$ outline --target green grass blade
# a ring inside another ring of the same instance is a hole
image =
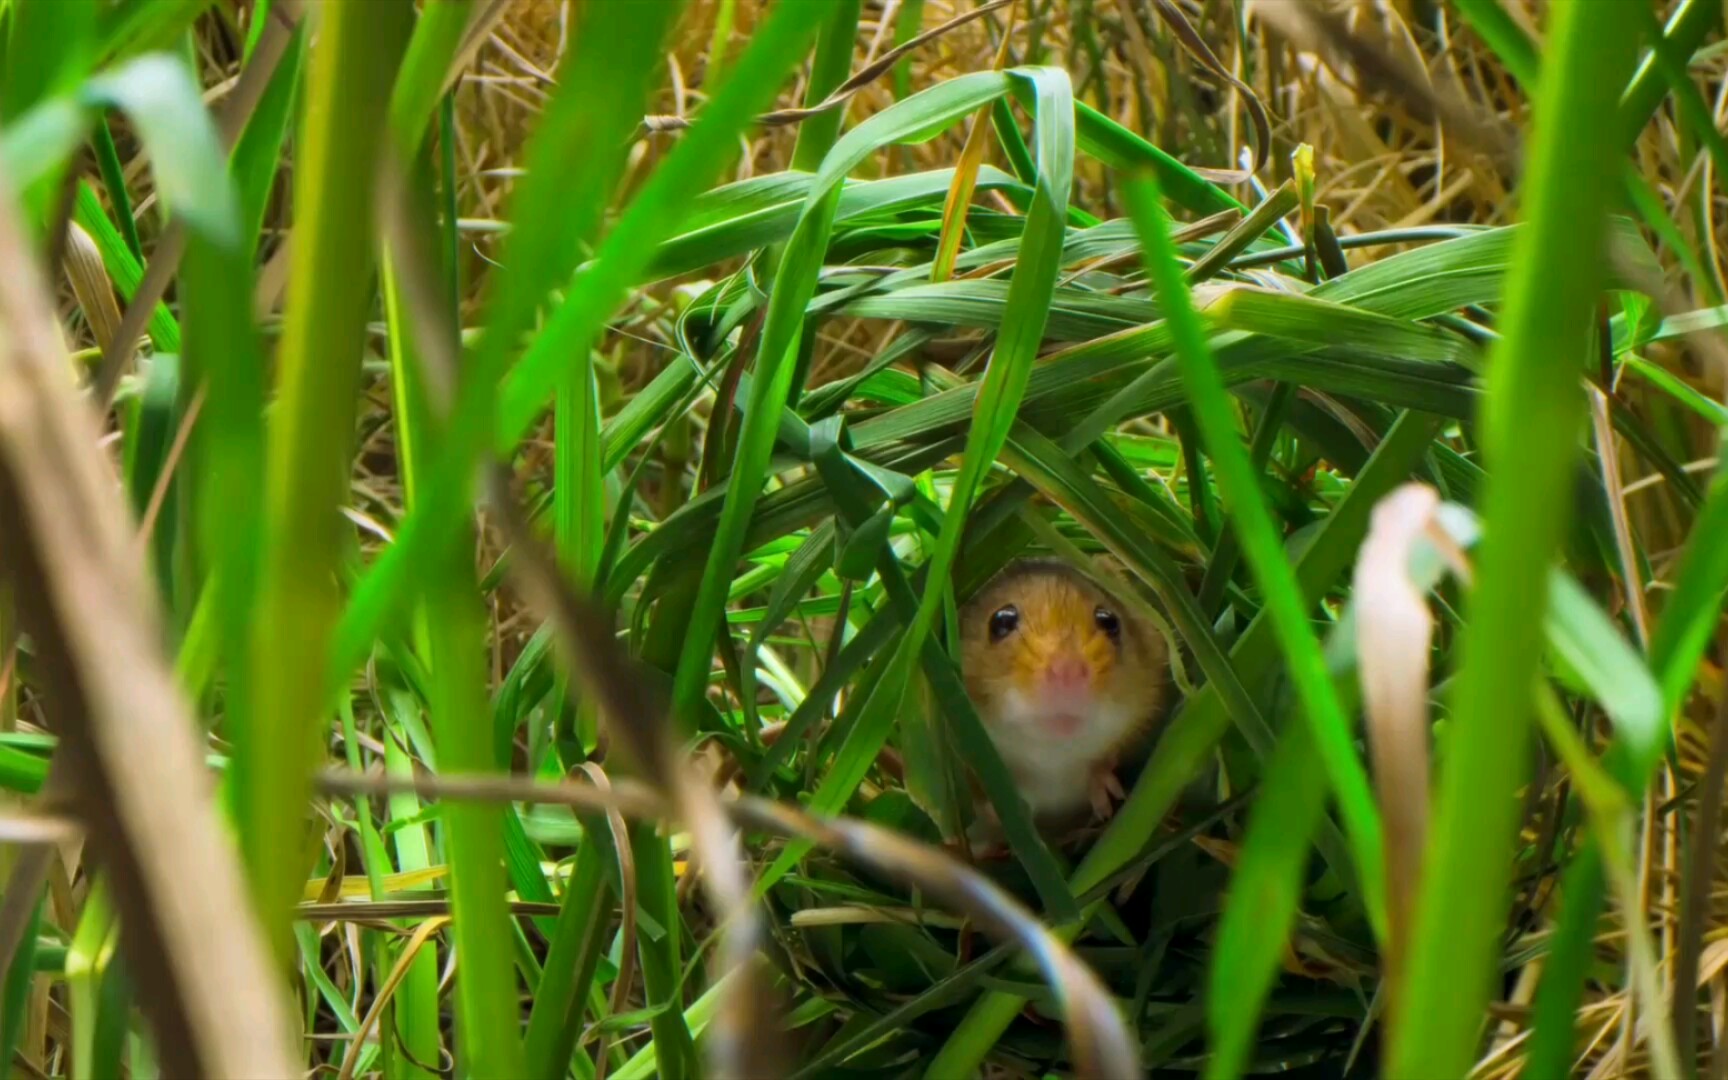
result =
[[[439,990],[439,950],[436,941],[429,941],[413,959],[393,1005],[403,1051],[421,1063],[437,1063],[442,1052],[441,1005]],[[390,836],[398,870],[405,872],[421,871],[435,863],[426,827],[419,823],[423,808],[417,796],[405,793],[393,795],[388,800],[389,817],[394,828]],[[414,764],[404,748],[408,740],[392,716],[385,746],[385,769],[390,775],[403,776],[413,774]],[[438,1074],[424,1067],[408,1064],[401,1073],[408,1080],[429,1080]],[[392,709],[418,707],[406,693],[393,692],[387,700]]]
[[[431,0],[421,11],[398,73],[390,105],[389,124],[400,159],[410,161],[416,157],[444,91],[452,60],[467,28],[473,9],[473,0]]]
[[[503,808],[496,804],[452,802],[442,806],[455,928],[455,951],[463,974],[456,987],[458,1058],[474,1076],[526,1077],[521,1044],[517,985],[512,964],[512,926],[505,900]],[[463,531],[433,570],[436,576],[426,600],[431,684],[429,703],[443,770],[467,774],[496,770],[486,689],[486,622],[474,576],[471,537]]]
[[[114,1014],[125,1002],[114,1000],[115,980],[111,977],[119,965],[115,953],[117,922],[112,896],[104,880],[98,877],[92,884],[68,945],[65,970],[72,1025],[71,1047],[82,1076],[118,1075],[118,1048],[112,1035],[117,1023]]]
[[[230,159],[230,171],[239,193],[241,232],[255,247],[260,239],[270,196],[297,104],[307,48],[308,30],[303,24],[296,29],[263,94],[234,147]]]
[[[1678,53],[1662,32],[1656,11],[1653,7],[1644,12],[1644,29],[1652,47],[1646,63],[1652,64],[1673,97],[1685,131],[1703,145],[1720,175],[1728,171],[1728,143],[1716,126],[1711,108],[1691,78],[1687,68],[1687,57]]]
[[[148,51],[169,49],[184,43],[186,33],[200,15],[212,5],[212,0],[128,0],[111,8],[104,23],[100,45],[103,55],[111,61],[122,60]]]
[[[99,117],[95,125],[94,146],[103,186],[116,210],[116,216],[120,223],[120,229],[129,251],[136,260],[143,262],[143,250],[133,217],[131,202],[125,187],[122,167],[107,118]]]
[[[401,523],[395,543],[379,557],[355,591],[338,631],[329,677],[333,685],[362,662],[385,623],[406,597],[421,559],[464,506],[461,496],[476,461],[497,443],[509,448],[518,440],[552,394],[568,356],[585,354],[607,319],[641,277],[658,240],[672,232],[693,193],[708,185],[734,150],[737,134],[765,107],[814,29],[790,8],[776,8],[693,126],[680,140],[604,240],[591,267],[582,273],[512,374],[502,396],[503,417],[496,430],[489,402],[474,394],[459,400],[446,445],[429,483],[427,500]],[[473,358],[473,384],[479,388],[502,377],[502,357],[483,367],[484,353]],[[564,198],[562,185],[548,197]]]
[[[567,1070],[583,1028],[584,1010],[611,918],[610,883],[606,876],[604,845],[595,839],[597,822],[591,822],[576,857],[561,911],[546,954],[545,975],[533,1001],[526,1033],[526,1057],[529,1076],[558,1077]]]
[[[1210,1054],[1204,1075],[1209,1080],[1240,1077],[1252,1056],[1262,1008],[1288,944],[1290,924],[1298,908],[1311,837],[1325,810],[1324,766],[1309,725],[1295,724],[1288,730],[1267,767],[1264,785],[1257,794],[1232,878],[1227,907],[1218,927],[1206,999]]]
[[[1635,372],[1686,408],[1717,427],[1728,426],[1728,406],[1705,395],[1669,371],[1635,355],[1628,353],[1621,358],[1622,368]]]
[[[9,123],[37,104],[55,95],[69,92],[83,82],[97,57],[96,30],[103,5],[96,0],[16,0],[7,7],[5,61],[0,78],[0,117]]]
[[[1587,355],[1592,310],[1604,281],[1605,221],[1617,147],[1595,118],[1610,114],[1630,63],[1638,16],[1634,9],[1572,2],[1553,6],[1542,78],[1536,93],[1536,133],[1525,183],[1526,228],[1518,236],[1500,334],[1491,363],[1483,448],[1491,469],[1484,494],[1484,541],[1469,605],[1452,729],[1418,903],[1405,993],[1391,1032],[1389,1072],[1463,1074],[1474,1058],[1506,903],[1516,806],[1512,792],[1524,781],[1530,694],[1538,663],[1549,566],[1571,513],[1569,477],[1585,407],[1577,381]]]
[[[80,181],[74,200],[73,219],[91,235],[102,255],[104,266],[121,295],[129,301],[143,279],[143,266],[131,253],[124,238],[107,216],[96,193],[87,183]],[[147,334],[158,352],[176,353],[181,350],[180,326],[165,304],[158,302],[146,326]]]
[[[1584,984],[1594,965],[1596,940],[1605,887],[1601,852],[1595,840],[1586,840],[1563,874],[1560,916],[1549,940],[1549,954],[1535,998],[1534,1032],[1524,1067],[1530,1076],[1564,1076],[1571,1072],[1576,1056],[1578,1011]]]
[[[515,811],[492,804],[454,803],[442,807],[454,921],[455,953],[464,975],[455,988],[459,1056],[480,1075],[523,1075],[511,946],[516,931],[504,902],[505,816]],[[486,627],[476,585],[471,531],[465,527],[434,568],[424,607],[423,652],[429,676],[428,702],[443,769],[469,775],[501,768],[493,743],[484,666]],[[430,319],[408,326],[406,288],[387,264],[386,279],[392,368],[408,408],[400,418],[408,438],[404,478],[417,487],[427,445],[436,446],[436,432],[426,400],[422,353],[456,355],[457,342],[414,341],[414,333],[454,332],[454,320]],[[437,235],[424,159],[404,195],[406,228],[416,235]],[[425,282],[437,282],[442,275],[416,267]],[[423,283],[417,286],[437,295],[437,288]]]
[[[35,218],[40,218],[45,212],[46,191],[49,182],[56,177],[82,141],[88,118],[78,102],[64,98],[53,98],[11,123],[0,138],[0,145],[8,171],[27,200],[25,204]]]
[[[1674,586],[1653,632],[1650,647],[1650,665],[1661,691],[1664,715],[1673,717],[1694,685],[1699,666],[1714,635],[1728,585],[1728,545],[1721,542],[1728,531],[1728,470],[1718,465],[1703,504],[1693,522],[1688,543],[1671,578]],[[1722,451],[1728,451],[1728,438],[1718,441]]]
[[[14,0],[5,20],[5,40],[0,45],[0,125],[13,136],[25,115],[42,116],[38,105],[54,106],[54,99],[72,92],[84,81],[97,57],[97,23],[103,7],[95,0]],[[39,227],[70,162],[75,143],[54,148],[33,184],[28,176],[13,175],[20,201]],[[6,159],[17,161],[9,138]],[[58,111],[67,113],[66,101]]]
[[[1226,391],[1172,249],[1154,181],[1129,181],[1124,189],[1144,247],[1147,267],[1172,331],[1190,407],[1201,430],[1241,549],[1260,587],[1320,756],[1339,805],[1377,935],[1384,939],[1382,830],[1364,766],[1354,747],[1354,739],[1328,676],[1321,646],[1308,619],[1308,609],[1261,490],[1248,452],[1240,438]]]
[[[839,751],[834,767],[812,798],[811,807],[830,814],[843,806],[871,766],[900,712],[908,680],[941,605],[974,497],[1005,443],[1025,392],[1043,335],[1058,272],[1073,164],[1072,96],[1066,74],[1053,69],[1033,69],[1015,73],[1037,98],[1035,141],[1040,178],[1009,288],[1009,310],[978,394],[961,467],[930,559],[917,612],[898,644],[889,668],[875,686]],[[790,868],[808,849],[808,842],[790,844],[762,880],[767,883]]]
[[[160,199],[187,225],[227,244],[236,240],[240,228],[235,196],[223,165],[225,156],[193,75],[180,60],[152,54],[88,81],[81,96],[85,102],[111,105],[125,111],[145,145],[151,149],[151,166]]]
[[[22,934],[0,987],[0,1054],[8,1061],[20,1044],[26,1011],[34,981],[38,936],[44,898],[38,896],[22,929]]]
[[[309,71],[305,121],[296,149],[296,256],[291,273],[288,308],[277,358],[281,384],[268,445],[265,546],[251,644],[258,699],[253,724],[236,735],[232,776],[254,893],[279,956],[290,955],[289,908],[303,887],[305,870],[286,853],[302,850],[302,811],[308,790],[315,734],[323,729],[329,699],[322,691],[329,635],[340,608],[335,582],[345,526],[337,510],[345,502],[371,273],[376,163],[391,75],[409,30],[410,6],[397,2],[328,9]]]
[[[141,519],[165,471],[170,446],[181,421],[182,386],[180,358],[170,355],[155,357],[146,372],[136,398],[126,404],[124,475],[132,510]],[[177,518],[172,513],[158,514],[150,540],[151,560],[161,598],[167,610],[177,617],[174,560]],[[176,505],[175,494],[184,487],[171,481],[163,502],[168,508]]]
[[[1480,363],[1477,346],[1456,333],[1431,325],[1377,315],[1345,305],[1305,296],[1250,289],[1228,291],[1205,309],[1208,320],[1220,328],[1242,330],[1290,341],[1343,348],[1357,347],[1418,360],[1476,366]]]
[[[639,916],[645,926],[650,920],[665,929],[658,939],[645,929],[638,931],[641,975],[648,1007],[662,1010],[651,1017],[652,1049],[659,1077],[670,1080],[697,1075],[699,1065],[694,1043],[694,1030],[679,1007],[682,982],[683,928],[677,900],[677,885],[669,843],[651,822],[630,825],[631,844],[637,868]]]
[[[819,34],[803,102],[806,109],[819,104],[849,76],[858,28],[861,0],[841,0],[833,5]],[[811,172],[817,171],[831,148],[842,124],[846,110],[844,104],[801,122],[799,126],[791,163],[793,169]]]
[[[787,238],[795,226],[815,176],[811,174],[782,174],[754,178],[717,188],[698,198],[679,232],[660,244],[648,273],[656,279],[703,269],[713,264]],[[937,169],[874,180],[847,181],[836,215],[836,224],[940,203],[952,182],[954,169]],[[1002,171],[988,166],[979,169],[978,190],[1016,192],[1019,185]],[[972,256],[999,254],[974,250]]]
[[[605,537],[606,491],[602,460],[599,392],[592,351],[571,367],[569,375],[557,388],[554,406],[554,543],[564,570],[585,588],[591,588],[599,571]],[[577,704],[576,734],[585,750],[593,747],[597,729],[595,712],[586,702]]]
[[[1631,147],[1667,95],[1666,81],[1654,55],[1646,54],[1618,103],[1619,146]],[[1721,25],[1722,15],[1721,7],[1710,0],[1681,0],[1672,10],[1665,28],[1665,48],[1671,55],[1688,58],[1700,47],[1711,30]],[[1534,86],[1534,77],[1527,82]]]
[[[755,369],[720,519],[696,598],[687,619],[688,631],[681,650],[673,691],[674,709],[687,716],[705,692],[712,663],[714,638],[732,574],[767,470],[782,411],[788,399],[807,306],[815,288],[845,176],[875,150],[890,143],[936,131],[1006,91],[1009,78],[995,73],[981,73],[954,79],[890,107],[846,134],[826,158],[784,253],[771,293]]]
[[[1511,74],[1525,84],[1533,86],[1538,77],[1539,63],[1535,45],[1524,31],[1501,6],[1498,0],[1457,0],[1457,6],[1464,19],[1482,38]]]
[[[204,588],[212,597],[218,663],[226,664],[225,720],[229,737],[244,743],[252,734],[254,685],[246,644],[253,632],[263,535],[264,415],[267,376],[263,352],[251,319],[251,239],[222,245],[195,233],[190,236],[182,266],[180,292],[186,323],[188,381],[205,388],[205,401],[190,451],[195,493],[193,509],[198,548],[207,576]]]
[[[1206,180],[1159,148],[1083,102],[1075,102],[1079,144],[1083,150],[1115,170],[1133,172],[1150,168],[1173,200],[1185,208],[1202,215],[1233,209],[1244,210],[1242,204],[1216,185]]]

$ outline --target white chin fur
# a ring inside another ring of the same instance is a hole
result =
[[[1011,692],[1003,702],[992,732],[999,751],[1020,782],[1022,792],[1034,814],[1065,812],[1087,804],[1091,770],[1131,729],[1135,719],[1128,711],[1110,704],[1093,704],[1073,735],[1057,735],[1043,723],[1048,711],[1018,692]]]

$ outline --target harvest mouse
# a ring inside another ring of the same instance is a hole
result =
[[[1163,699],[1167,646],[1154,628],[1128,610],[1100,584],[1063,562],[1024,558],[995,576],[963,609],[961,616],[962,671],[967,691],[1034,816],[1047,821],[1075,815],[1089,804],[1098,818],[1108,817],[1124,793],[1114,773],[1118,753],[1151,724]]]

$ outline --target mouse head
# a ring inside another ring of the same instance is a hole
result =
[[[1158,646],[1162,643],[1111,594],[1064,563],[1029,559],[1013,565],[986,586],[964,609],[961,622],[962,666],[968,691],[984,720],[999,736],[1010,733],[1036,742],[1085,742],[1114,737],[1150,718],[1159,698]]]

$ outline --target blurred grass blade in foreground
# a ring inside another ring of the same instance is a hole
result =
[[[1524,227],[1516,241],[1500,338],[1490,357],[1483,431],[1489,474],[1484,492],[1484,540],[1468,612],[1455,705],[1419,898],[1406,985],[1391,1025],[1390,1072],[1462,1074],[1474,1058],[1505,913],[1516,789],[1526,778],[1529,691],[1535,678],[1548,567],[1570,517],[1571,493],[1565,481],[1577,453],[1584,401],[1578,383],[1605,267],[1605,216],[1616,147],[1599,119],[1613,108],[1630,67],[1637,22],[1632,7],[1569,2],[1555,4],[1534,118],[1535,133],[1523,186]]]

